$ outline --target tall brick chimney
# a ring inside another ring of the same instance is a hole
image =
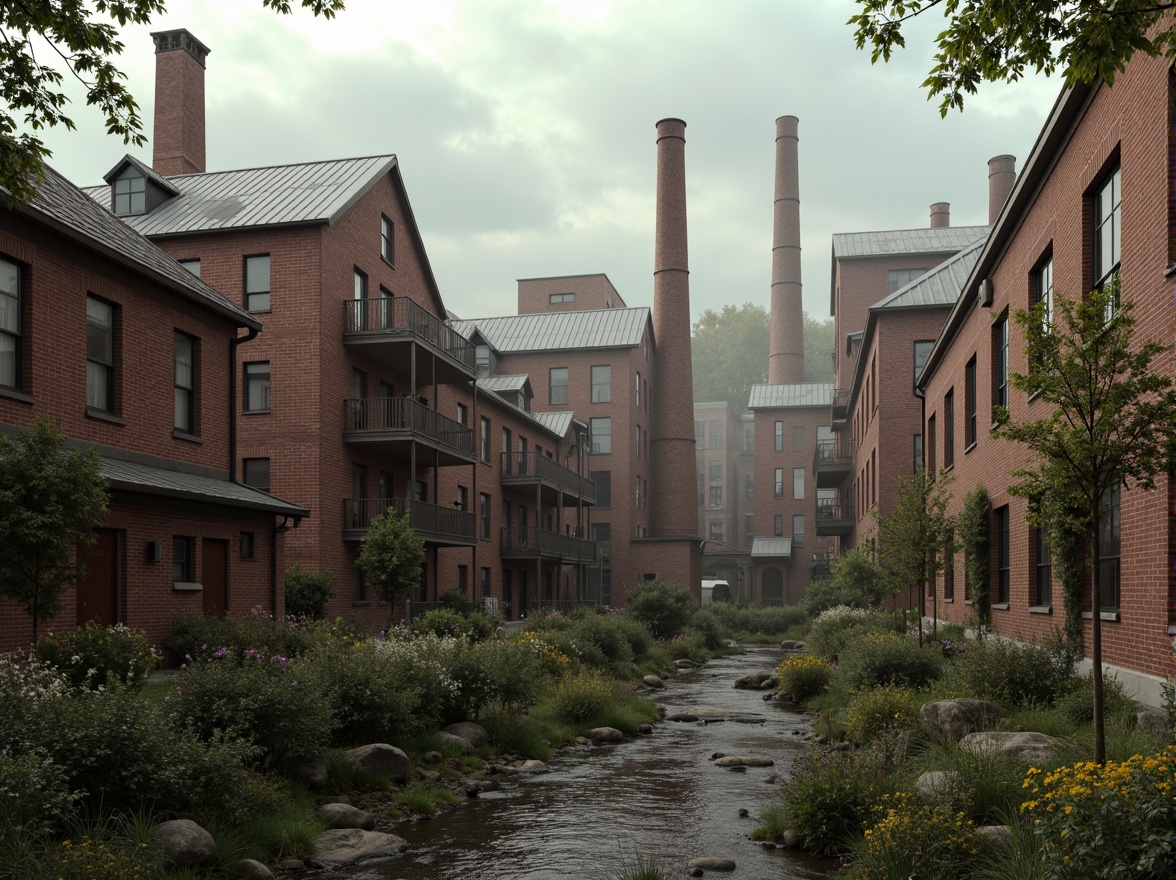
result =
[[[698,529],[694,481],[695,457],[686,202],[685,187],[685,122],[671,117],[657,122],[657,165],[653,321],[657,355],[656,392],[653,397],[654,409],[651,473],[651,523],[653,537],[697,536]]]
[[[797,117],[783,116],[776,120],[776,152],[771,291],[770,342],[768,382],[774,384],[798,383],[804,381],[803,303],[802,299]]]
[[[206,168],[205,147],[205,59],[210,51],[185,28],[151,33],[156,49],[156,86],[153,141],[153,170],[164,176],[204,172]]]
[[[988,225],[994,225],[1000,214],[1012,190],[1016,180],[1015,157],[1011,155],[999,155],[990,159],[988,163],[989,171],[989,212]]]
[[[937,202],[930,205],[930,228],[945,228],[950,227],[950,203],[944,202]]]

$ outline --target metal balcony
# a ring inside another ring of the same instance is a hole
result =
[[[593,481],[562,465],[558,461],[536,452],[503,452],[501,456],[501,486],[515,488],[540,488],[544,504],[558,504],[561,491],[563,506],[575,506],[581,501],[586,505],[596,505],[596,487]]]
[[[854,529],[854,508],[852,498],[844,498],[839,500],[827,501],[819,501],[816,510],[816,535],[821,536],[846,536]]]
[[[363,445],[402,459],[409,459],[413,442],[436,452],[436,461],[439,466],[474,462],[474,431],[407,397],[383,398],[352,399],[344,401],[344,442]],[[418,463],[432,465],[432,455]]]
[[[510,527],[501,529],[501,558],[506,559],[540,559],[592,564],[596,562],[597,544],[592,541],[532,527]]]
[[[829,488],[839,486],[851,472],[853,465],[853,445],[851,441],[845,440],[834,439],[817,441],[814,457],[814,472],[818,488]]]
[[[471,546],[476,543],[475,526],[475,513],[404,498],[380,499],[358,499],[348,498],[343,501],[343,540],[357,541],[363,538],[373,518],[388,509],[393,509],[403,515],[407,510],[413,528],[424,541],[440,545],[459,546]]]
[[[377,297],[344,302],[343,342],[354,351],[388,366],[394,371],[407,377],[415,375],[418,386],[435,382],[442,384],[467,382],[475,376],[475,348],[472,343],[408,297]]]
[[[831,563],[834,555],[830,552],[826,551],[812,554],[809,561],[809,567],[813,577],[823,577],[831,574]]]
[[[845,425],[848,419],[848,415],[850,396],[850,391],[847,389],[834,389],[831,413],[832,428],[835,430]]]

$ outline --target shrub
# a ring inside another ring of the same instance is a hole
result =
[[[70,815],[77,796],[70,791],[65,770],[56,765],[44,749],[38,748],[22,754],[13,754],[4,749],[0,751],[0,830],[33,837],[62,828]]]
[[[858,877],[862,880],[952,880],[969,875],[979,864],[980,848],[973,823],[963,815],[941,805],[931,806],[920,804],[907,793],[885,796],[875,813],[873,825],[865,831],[863,844],[858,850]]]
[[[942,662],[932,648],[924,649],[912,638],[891,633],[869,633],[843,650],[840,658],[839,677],[849,690],[889,685],[899,685],[917,689],[925,687],[939,676]]]
[[[413,814],[431,816],[444,806],[453,806],[459,802],[457,796],[446,788],[432,788],[423,783],[416,783],[394,794],[394,802],[407,811]]]
[[[963,749],[955,742],[933,744],[919,759],[919,769],[944,771],[951,774],[954,780],[949,792],[943,792],[951,809],[961,811],[977,825],[1007,824],[1006,820],[1009,815],[1016,815],[1022,799],[1022,783],[1024,776],[1024,764],[1017,758],[991,751],[978,753]]]
[[[872,613],[866,610],[847,606],[836,606],[821,613],[812,623],[805,640],[807,649],[810,653],[832,662],[837,662],[842,651],[846,646],[865,633],[881,631],[890,627],[890,621],[883,615]]]
[[[1034,768],[1028,772],[1024,784],[1029,796],[1021,810],[1029,817],[1045,857],[1049,876],[1064,880],[1092,878],[1129,877],[1141,879],[1170,878],[1176,847],[1171,835],[1176,822],[1176,745],[1152,756],[1137,755],[1123,762],[1108,761],[1104,766],[1089,761],[1062,767],[1047,774]]]
[[[859,743],[866,743],[885,731],[913,731],[919,728],[919,707],[913,691],[908,688],[887,686],[859,689],[852,692],[846,712],[846,731],[849,738]]]
[[[654,637],[660,639],[670,638],[682,630],[689,621],[696,607],[696,602],[692,594],[683,587],[658,580],[641,582],[630,588],[625,597],[626,607],[635,617],[648,625]]]
[[[519,634],[517,644],[525,651],[530,653],[538,660],[544,674],[550,677],[557,678],[563,674],[571,665],[573,659],[561,649],[556,640],[550,639],[550,634],[536,630],[526,630]]]
[[[479,612],[467,613],[448,607],[442,607],[428,611],[422,615],[413,618],[409,629],[416,634],[429,633],[443,637],[447,636],[465,638],[471,641],[485,640],[493,635],[495,627],[492,620]]]
[[[143,631],[130,629],[121,623],[106,627],[93,619],[71,633],[49,633],[36,643],[35,657],[62,671],[75,686],[95,688],[104,687],[110,680],[137,686],[144,682],[155,665],[156,657]]]
[[[1090,675],[1069,680],[1065,693],[1056,698],[1055,706],[1060,714],[1075,727],[1091,724],[1093,720],[1093,682]],[[1137,709],[1135,702],[1124,692],[1122,684],[1114,675],[1106,674],[1103,681],[1104,718],[1111,722],[1126,723],[1133,720]]]
[[[689,634],[695,638],[708,650],[714,650],[724,646],[728,633],[715,616],[707,613],[705,609],[694,614],[687,629]]]
[[[60,880],[151,880],[160,876],[162,863],[157,853],[146,843],[135,843],[119,838],[105,840],[85,835],[76,840],[66,839],[51,846],[44,856],[44,876]]]
[[[710,604],[696,613],[715,618],[726,631],[733,635],[765,637],[772,641],[807,622],[807,615],[800,607],[784,605],[779,606],[741,605],[726,602]]]
[[[654,640],[650,631],[643,623],[628,612],[619,612],[603,616],[602,619],[607,620],[628,642],[634,659],[639,659],[648,656],[654,647]]]
[[[833,559],[831,577],[813,581],[806,592],[804,606],[806,613],[813,618],[830,608],[843,606],[874,610],[882,605],[884,592],[880,571],[868,553],[859,548],[855,548]]]
[[[456,611],[462,613],[468,613],[471,609],[471,603],[465,593],[455,587],[446,590],[439,595],[438,599],[438,603],[440,607]]]
[[[582,652],[586,643],[595,646],[604,660],[603,666],[618,670],[629,665],[633,659],[633,652],[629,641],[621,630],[613,622],[611,616],[593,615],[573,623],[567,633]]]
[[[557,683],[551,696],[551,706],[558,719],[575,723],[587,721],[603,713],[615,697],[614,683],[593,670],[566,676]]]
[[[968,644],[966,652],[952,665],[953,674],[961,679],[965,689],[978,698],[991,700],[1009,707],[1052,704],[1055,698],[1066,690],[1072,677],[1075,663],[1074,655],[1061,644],[1041,645],[1010,639],[988,637]]]
[[[295,563],[286,570],[284,578],[285,600],[286,615],[309,618],[322,618],[326,603],[333,597],[335,590],[334,578],[327,572],[308,572]]]
[[[826,689],[835,669],[830,663],[812,655],[802,654],[785,659],[778,665],[776,672],[779,692],[790,695],[795,702],[802,702],[820,694]]]
[[[422,690],[416,682],[404,674],[400,666],[386,662],[380,657],[371,641],[345,644],[316,654],[313,665],[321,678],[333,712],[334,726],[332,742],[338,746],[366,742],[396,742],[399,738],[419,733],[416,713],[422,700]]]

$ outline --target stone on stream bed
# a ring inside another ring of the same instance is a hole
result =
[[[774,766],[774,760],[766,756],[748,755],[741,756],[735,755],[727,755],[714,760],[715,766],[731,768],[764,767]]]
[[[319,808],[320,815],[330,829],[351,829],[374,830],[375,826],[375,817],[370,813],[346,804],[338,803],[327,803]]]
[[[363,859],[394,855],[402,852],[408,848],[407,841],[395,835],[359,829],[341,829],[326,832],[316,840],[314,861],[321,865],[343,865],[352,864]]]
[[[647,687],[654,689],[661,689],[665,687],[663,680],[658,676],[654,674],[647,674],[642,680]]]
[[[589,738],[596,742],[614,743],[624,741],[624,735],[620,730],[609,727],[592,728],[588,733]]]
[[[706,871],[729,872],[736,870],[736,863],[733,859],[710,856],[706,856],[690,860],[687,864],[687,869],[692,872],[697,870]]]

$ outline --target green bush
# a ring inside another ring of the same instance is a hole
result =
[[[884,732],[914,731],[918,729],[920,721],[919,706],[913,690],[903,687],[886,686],[859,689],[852,692],[846,711],[846,731],[848,738],[860,744],[868,742]]]
[[[44,835],[64,827],[72,812],[77,795],[70,790],[66,771],[55,763],[43,748],[36,748],[22,754],[12,754],[6,749],[0,749],[0,829],[29,837]]]
[[[284,576],[285,606],[287,616],[306,618],[322,618],[327,602],[333,597],[335,590],[334,578],[327,572],[311,572],[303,569],[296,563],[287,568]]]
[[[314,664],[330,703],[334,724],[332,743],[339,745],[351,745],[372,742],[393,742],[419,732],[419,723],[416,716],[423,697],[421,688],[415,679],[405,674],[402,666],[384,661],[377,652],[373,643],[369,641],[341,645],[314,655]]]
[[[979,826],[995,824],[1007,824],[1006,818],[1017,813],[1021,803],[1025,764],[1016,758],[993,752],[978,753],[964,749],[954,743],[934,743],[919,757],[919,769],[926,771],[943,771],[951,774],[954,780],[946,793],[948,802],[952,809],[963,813]]]
[[[1093,720],[1093,682],[1090,674],[1082,677],[1070,679],[1063,693],[1056,697],[1055,707],[1064,718],[1075,727],[1091,724]],[[1114,675],[1105,674],[1103,678],[1103,694],[1104,718],[1109,722],[1123,724],[1133,722],[1138,708],[1134,700],[1127,696],[1120,681]]]
[[[798,606],[777,606],[737,605],[733,603],[710,603],[695,614],[715,618],[730,636],[759,637],[774,640],[802,625],[807,619],[805,612]]]
[[[683,587],[658,580],[641,582],[630,588],[625,595],[626,608],[639,620],[647,624],[653,636],[658,639],[668,639],[680,632],[689,621],[696,607],[696,601],[693,595]]]
[[[56,880],[153,880],[160,876],[163,866],[159,853],[146,843],[136,843],[120,837],[103,838],[84,834],[77,839],[68,839],[55,843],[46,851],[41,869],[44,877]]]
[[[981,863],[981,850],[975,827],[969,819],[945,806],[921,804],[909,794],[897,793],[884,799],[875,811],[871,827],[865,831],[863,844],[857,848],[856,872],[860,880],[952,880],[969,876]]]
[[[412,619],[410,626],[411,631],[418,634],[429,633],[442,637],[459,637],[475,641],[480,641],[491,637],[495,630],[495,622],[480,612],[466,613],[447,607],[441,607],[427,612]]]
[[[707,609],[703,609],[693,615],[687,629],[688,633],[695,638],[708,650],[715,650],[723,646],[730,634],[715,615],[707,613]]]
[[[605,666],[615,669],[629,666],[633,659],[633,652],[629,640],[619,627],[614,624],[612,616],[593,615],[574,622],[568,632],[575,644],[582,648],[587,643],[594,645],[605,659]]]
[[[776,672],[779,692],[790,696],[795,702],[803,702],[825,691],[834,673],[833,665],[813,655],[803,654],[787,658],[778,665]]]
[[[841,683],[849,690],[890,685],[899,685],[917,689],[925,687],[941,675],[942,659],[935,647],[920,647],[915,639],[893,633],[873,632],[848,645],[841,653],[838,674]]]
[[[65,673],[74,685],[97,689],[112,681],[137,686],[145,681],[156,663],[156,657],[143,631],[130,629],[121,623],[106,627],[92,620],[70,633],[49,633],[38,641],[35,648],[35,656]]]
[[[814,618],[830,608],[841,606],[869,609],[881,608],[885,594],[880,571],[867,552],[858,547],[832,560],[832,572],[829,578],[814,580],[807,589],[804,601],[804,609],[809,616]]]
[[[627,612],[616,612],[601,616],[622,635],[628,643],[634,659],[640,659],[649,655],[654,646],[654,639],[648,628],[631,614]]]
[[[824,611],[813,620],[805,639],[806,647],[809,652],[831,662],[837,662],[845,647],[866,633],[882,631],[893,627],[886,616],[862,609],[845,606],[835,606]]]
[[[615,697],[615,687],[613,682],[594,670],[565,676],[556,684],[551,697],[551,706],[558,719],[574,723],[587,721],[603,713]]]
[[[960,680],[964,689],[976,698],[987,699],[1007,707],[1049,705],[1069,687],[1075,665],[1075,656],[1061,644],[1043,645],[991,636],[968,643],[966,651],[952,665],[952,675]]]

